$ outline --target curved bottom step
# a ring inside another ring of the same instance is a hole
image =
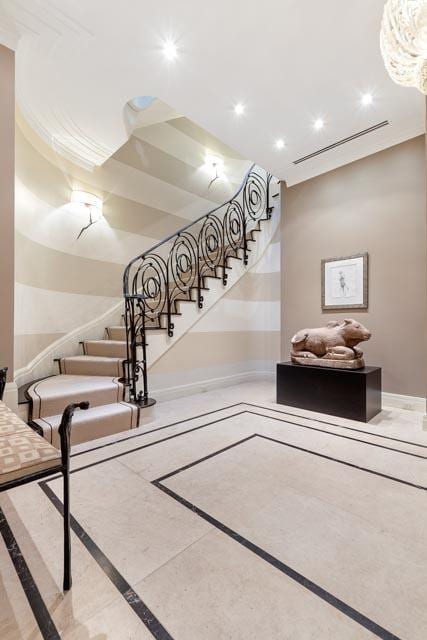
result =
[[[85,401],[89,401],[91,408],[111,404],[115,404],[123,400],[123,385],[115,378],[104,376],[72,375],[62,374],[41,380],[28,389],[27,393],[32,402],[32,418],[37,419],[42,419],[49,416],[62,414],[65,407],[70,403]]]
[[[124,402],[122,402],[98,406],[90,408],[86,411],[76,412],[73,419],[71,434],[71,444],[74,445],[128,430],[138,427],[139,421],[139,409],[137,406]],[[60,449],[60,440],[58,431],[61,420],[61,414],[32,420],[32,424],[40,431],[44,438],[54,446]]]

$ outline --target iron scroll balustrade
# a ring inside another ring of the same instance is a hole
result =
[[[148,397],[147,367],[147,331],[165,329],[172,338],[174,331],[173,316],[179,314],[178,305],[180,301],[194,301],[202,310],[204,301],[205,278],[209,277],[222,278],[223,286],[227,285],[230,258],[243,259],[244,265],[248,264],[249,243],[254,241],[252,234],[260,229],[260,223],[271,218],[270,195],[270,183],[273,176],[252,164],[237,192],[231,199],[181,229],[131,261],[126,268],[123,279],[127,346],[127,358],[124,364],[124,381],[128,389],[129,400],[146,407],[155,402]]]

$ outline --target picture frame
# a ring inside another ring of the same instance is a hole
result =
[[[367,251],[347,256],[332,258],[326,258],[321,260],[321,301],[322,311],[326,311],[331,310],[335,311],[351,309],[368,309],[368,263],[369,259]]]

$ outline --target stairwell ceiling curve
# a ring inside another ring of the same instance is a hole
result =
[[[239,0],[202,3],[198,0],[150,2],[135,0],[120,3],[90,0],[0,0],[0,42],[16,49],[17,101],[21,111],[34,129],[60,153],[88,168],[102,164],[130,138],[125,106],[137,96],[155,96],[241,153],[292,185],[425,132],[424,98],[415,90],[395,86],[384,69],[379,47],[379,32],[384,0],[329,0],[307,3],[296,0],[267,0],[262,3]],[[387,119],[390,124],[295,166],[292,162]],[[173,39],[179,52],[172,64],[162,57],[164,40]],[[372,105],[362,107],[360,97],[367,91],[373,95]],[[232,109],[239,102],[245,105],[245,113],[238,118]],[[320,117],[326,123],[321,131],[314,130],[313,122]],[[275,148],[277,138],[286,141],[283,150]]]

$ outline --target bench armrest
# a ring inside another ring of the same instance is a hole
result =
[[[68,464],[70,452],[70,436],[72,419],[76,409],[86,410],[90,407],[88,401],[77,403],[71,403],[64,409],[58,432],[59,432],[61,447],[61,452],[62,464],[64,465]]]

